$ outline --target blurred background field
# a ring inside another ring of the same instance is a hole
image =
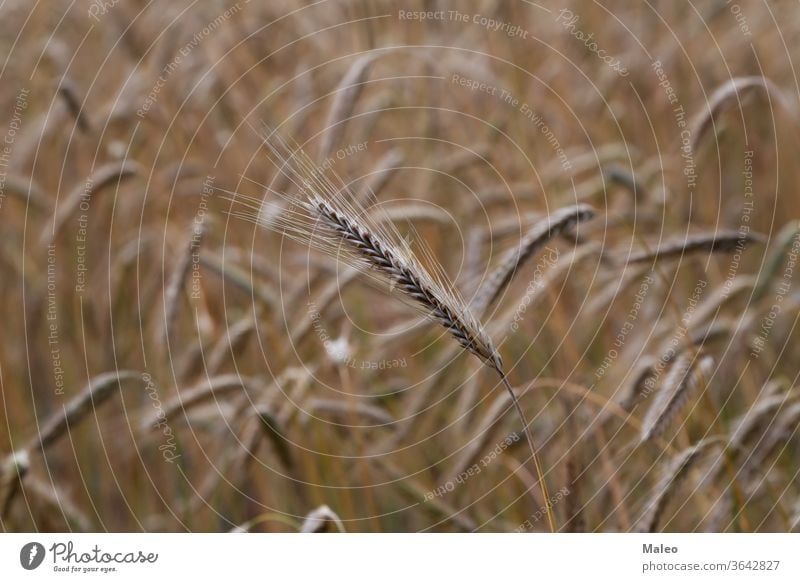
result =
[[[544,504],[507,395],[493,374],[410,309],[328,258],[230,215],[233,194],[264,200],[263,220],[283,211],[278,193],[295,189],[270,160],[263,136],[275,129],[366,200],[369,191],[416,250],[424,243],[469,300],[507,250],[557,208],[587,202],[598,214],[526,261],[483,322],[498,345],[539,446],[554,515],[561,531],[792,531],[800,516],[797,316],[798,188],[800,15],[795,2],[437,1],[220,2],[215,0],[55,2],[7,2],[1,8],[0,287],[0,382],[2,386],[0,507],[3,531],[298,531],[547,531]],[[654,396],[682,379],[674,366],[687,365],[694,376],[707,355],[710,362],[658,437],[639,442]],[[724,252],[696,251],[633,263],[636,254],[722,232],[756,232],[765,238]]]

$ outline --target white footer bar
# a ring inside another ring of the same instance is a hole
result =
[[[527,579],[587,580],[591,579],[632,580],[731,580],[800,581],[800,534],[601,534],[585,535],[503,534],[47,534],[0,534],[0,579],[11,580],[89,579],[122,581],[165,580],[169,576],[202,575],[204,579],[227,576],[258,576],[260,580],[390,581],[425,580],[491,581],[523,577]]]

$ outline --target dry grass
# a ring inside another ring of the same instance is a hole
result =
[[[798,361],[800,174],[796,67],[798,7],[788,0],[761,6],[739,3],[752,35],[744,35],[726,3],[572,2],[577,26],[629,72],[622,77],[565,28],[553,7],[489,0],[459,2],[458,11],[520,26],[527,39],[469,22],[403,20],[397,11],[455,9],[449,2],[195,3],[116,2],[95,22],[86,3],[55,2],[0,7],[4,125],[0,193],[3,340],[0,344],[0,517],[3,531],[636,531],[788,531],[798,527]]]

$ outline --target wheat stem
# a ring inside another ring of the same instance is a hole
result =
[[[544,505],[548,521],[548,525],[551,533],[555,533],[557,530],[544,475],[527,419],[517,397],[512,388],[503,370],[497,369],[503,383],[509,393],[514,406],[519,417],[523,424],[523,428],[530,450],[536,471],[539,487],[544,499]]]

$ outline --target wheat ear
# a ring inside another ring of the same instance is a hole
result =
[[[52,414],[39,429],[38,434],[29,441],[24,450],[31,452],[43,452],[51,445],[105,402],[114,394],[114,390],[124,381],[138,378],[140,374],[127,370],[104,373],[91,379],[83,390],[59,410]]]
[[[680,258],[685,255],[697,252],[720,253],[730,253],[743,249],[749,244],[755,242],[764,242],[765,236],[755,233],[744,233],[736,231],[733,232],[703,233],[676,240],[666,242],[651,252],[645,251],[631,254],[627,259],[628,264],[633,264],[673,258]]]
[[[445,289],[438,288],[430,277],[423,273],[410,261],[392,249],[388,244],[344,212],[338,210],[320,196],[312,195],[311,202],[321,221],[336,232],[371,264],[392,281],[396,287],[423,307],[432,318],[448,330],[463,347],[484,361],[496,367],[501,366],[497,353],[486,333],[468,313],[459,314],[454,306],[456,302]]]
[[[700,385],[709,378],[713,367],[713,360],[712,356],[705,356],[696,364],[692,355],[682,355],[674,363],[643,420],[641,432],[641,442],[645,442],[661,435],[670,423],[680,411],[691,395]]]
[[[638,523],[638,531],[648,533],[656,532],[662,515],[672,494],[688,474],[691,468],[709,446],[718,443],[719,438],[708,438],[682,451],[667,465],[662,473],[661,479]]]
[[[57,89],[57,94],[61,97],[67,108],[70,114],[74,119],[79,130],[85,134],[90,132],[91,126],[87,113],[87,108],[83,106],[84,101],[79,94],[78,86],[69,78],[63,77]]]
[[[742,101],[749,94],[760,88],[766,93],[770,103],[775,102],[796,121],[798,114],[792,100],[771,80],[761,76],[734,77],[714,90],[707,102],[707,109],[701,112],[691,121],[690,128],[692,137],[691,147],[695,152],[698,148],[700,143],[709,130],[714,127],[722,113],[727,109],[737,106],[741,108]]]
[[[560,208],[547,217],[536,223],[521,241],[518,247],[510,250],[501,260],[499,264],[490,274],[485,284],[473,301],[472,307],[476,313],[482,313],[497,299],[512,280],[515,274],[525,262],[552,238],[567,231],[578,223],[591,219],[596,215],[594,209],[584,203],[573,206]]]

